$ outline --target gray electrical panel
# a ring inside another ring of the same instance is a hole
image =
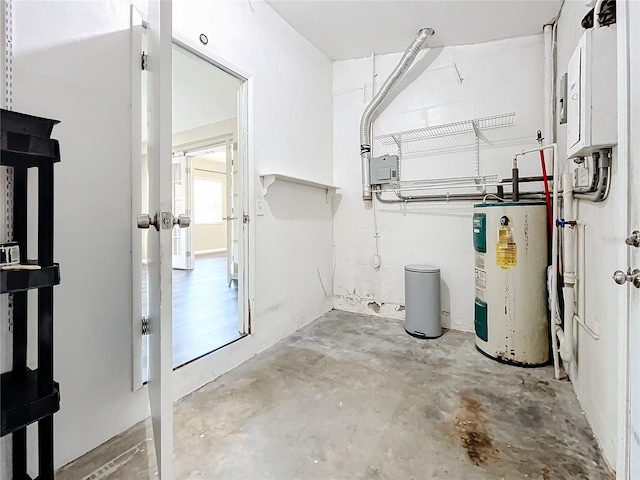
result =
[[[567,72],[561,78],[560,86],[560,90],[559,107],[560,105],[559,112],[559,124],[567,124]]]
[[[384,155],[384,156],[372,158],[370,162],[370,170],[371,184],[374,185],[386,184],[398,181],[398,155]]]

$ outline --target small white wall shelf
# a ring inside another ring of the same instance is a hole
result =
[[[263,196],[267,195],[270,186],[277,181],[282,181],[322,189],[326,191],[326,200],[328,204],[330,199],[339,189],[339,187],[330,184],[322,183],[298,177],[287,175],[280,173],[262,173],[259,175],[261,180],[263,189]]]

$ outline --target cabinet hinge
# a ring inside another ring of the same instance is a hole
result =
[[[141,57],[141,69],[144,70],[142,71],[147,70],[148,62],[148,55],[144,52],[142,52]]]
[[[142,317],[141,322],[141,327],[142,335],[148,335],[149,333],[149,318],[147,317]]]

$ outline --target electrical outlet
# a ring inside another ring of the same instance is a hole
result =
[[[256,203],[256,215],[259,216],[264,216],[265,212],[265,200],[257,200]]]

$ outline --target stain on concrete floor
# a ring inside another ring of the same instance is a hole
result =
[[[420,340],[406,334],[402,322],[334,310],[274,346],[178,402],[174,408],[174,473],[176,479],[321,479],[330,478],[369,479],[430,478],[453,479],[612,479],[570,384],[553,380],[553,368],[523,369],[494,362],[475,351],[473,335],[450,330],[437,340]],[[143,422],[63,468],[56,476],[57,480],[100,479],[119,480],[155,478],[150,428]]]
[[[492,441],[487,426],[488,420],[480,403],[464,393],[460,398],[460,402],[455,417],[455,427],[467,456],[472,463],[477,466],[484,465],[490,457],[498,452],[493,448]]]

